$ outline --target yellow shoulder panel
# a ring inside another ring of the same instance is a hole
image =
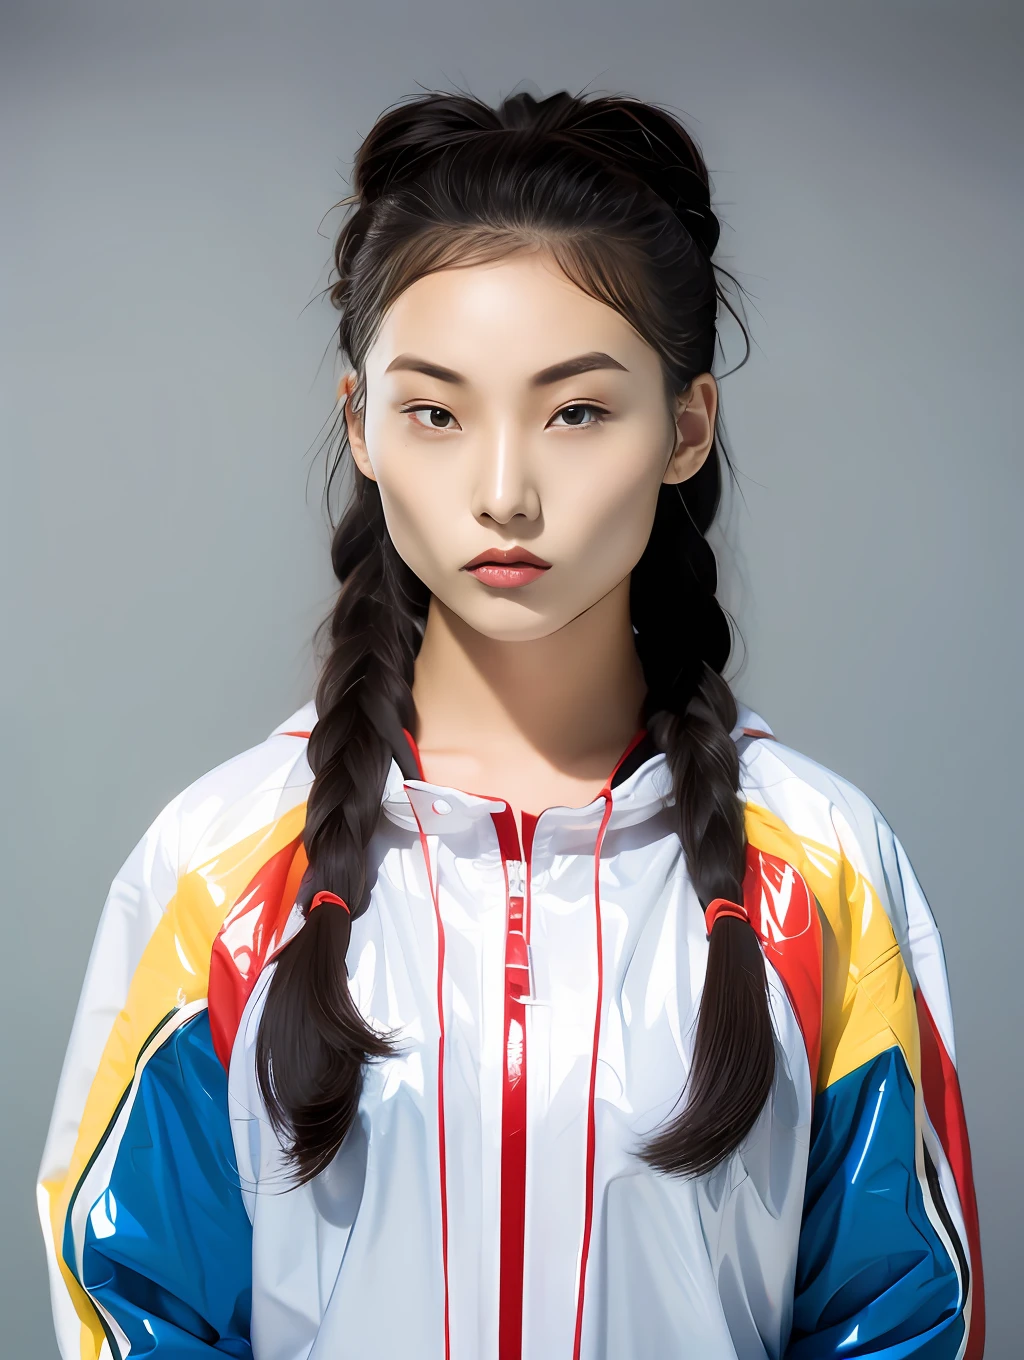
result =
[[[819,904],[823,938],[823,995],[822,1044],[817,1086],[818,1092],[897,1043],[901,1047],[916,1087],[920,1088],[920,1049],[913,986],[887,913],[875,888],[840,849],[798,835],[772,811],[747,801],[745,816],[747,836],[751,846],[786,860],[803,876]]]

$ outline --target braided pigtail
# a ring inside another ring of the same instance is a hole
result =
[[[411,679],[425,605],[420,584],[398,556],[385,529],[377,484],[359,477],[353,499],[334,536],[332,560],[342,587],[330,620],[331,650],[321,673],[316,694],[318,720],[309,739],[308,759],[315,778],[307,805],[303,844],[310,864],[298,900],[305,911],[318,889],[340,895],[347,907],[327,902],[318,906],[279,957],[268,991],[256,1046],[257,1080],[268,1114],[302,1183],[316,1175],[335,1155],[355,1115],[359,1098],[363,1063],[392,1053],[390,1039],[368,1027],[350,995],[345,963],[352,923],[365,911],[369,901],[366,849],[378,823],[385,780],[402,725],[414,730]]]
[[[336,237],[330,300],[339,311],[338,348],[354,375],[327,490],[343,465],[346,417],[364,408],[366,358],[391,304],[417,280],[439,269],[495,259],[524,248],[545,247],[571,282],[624,317],[661,357],[668,405],[715,361],[719,308],[727,310],[747,334],[718,277],[737,280],[712,262],[721,229],[711,205],[709,172],[694,139],[671,112],[626,96],[587,97],[562,91],[541,100],[519,92],[493,108],[469,95],[429,92],[391,108],[374,124],[355,157],[351,211]],[[310,866],[299,900],[306,905],[320,889],[341,897],[357,919],[368,903],[366,851],[378,819],[383,785],[403,727],[416,734],[411,689],[414,660],[429,602],[426,589],[398,557],[386,528],[377,485],[356,474],[354,496],[334,538],[333,557],[342,590],[331,621],[332,649],[317,691],[318,722],[308,745],[314,780],[304,838]],[[662,488],[649,543],[631,578],[631,610],[648,689],[647,722],[672,769],[682,845],[699,898],[741,900],[746,845],[736,749],[730,737],[737,708],[722,674],[732,643],[727,621],[717,602],[714,557],[704,537],[718,507],[721,450],[717,435],[709,457],[689,482]],[[331,1160],[355,1114],[363,1063],[390,1052],[389,1039],[368,1027],[349,995],[345,966],[351,921],[344,907],[327,900],[282,952],[268,991],[257,1050],[258,1078],[272,1121],[284,1135],[301,1179],[308,1179]],[[735,1150],[762,1108],[774,1077],[774,1046],[760,944],[749,924],[720,915],[713,925],[687,1106],[645,1149],[648,1162],[668,1172],[699,1174]]]
[[[746,856],[743,804],[739,796],[739,752],[731,734],[737,720],[736,702],[721,672],[732,644],[727,619],[716,599],[715,557],[688,502],[703,513],[718,500],[710,481],[719,477],[714,453],[682,496],[680,486],[663,486],[650,542],[631,580],[631,602],[636,641],[648,686],[647,727],[669,760],[681,839],[690,875],[702,908],[718,897],[741,903]],[[775,1072],[775,1050],[763,953],[756,932],[745,920],[722,914],[713,923],[686,1102],[682,1112],[651,1138],[641,1154],[649,1164],[669,1174],[704,1174],[735,1149],[752,1127],[770,1092]],[[653,602],[666,600],[656,584],[669,578],[681,584],[678,617],[669,616]]]

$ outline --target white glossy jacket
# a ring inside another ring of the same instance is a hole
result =
[[[401,1053],[367,1069],[357,1121],[332,1165],[309,1185],[294,1189],[255,1084],[254,1044],[273,962],[247,976],[247,1003],[231,1039],[226,1096],[201,1079],[208,1130],[222,1108],[251,1239],[234,1234],[235,1251],[251,1254],[251,1305],[230,1348],[205,1290],[185,1279],[172,1290],[221,1337],[181,1341],[184,1324],[114,1289],[109,1261],[124,1265],[117,1207],[149,1242],[189,1235],[204,1271],[202,1237],[174,1192],[176,1143],[144,1128],[145,1073],[159,1055],[183,1028],[201,1021],[223,1035],[214,1000],[179,992],[179,1002],[136,1062],[128,1096],[100,1139],[85,1137],[93,1165],[69,1202],[84,1106],[108,1056],[110,997],[97,1021],[95,998],[111,986],[124,1006],[156,921],[143,922],[109,974],[110,941],[126,938],[115,882],[92,960],[43,1166],[41,1201],[64,1357],[83,1355],[82,1306],[97,1309],[110,1353],[141,1354],[132,1327],[156,1355],[249,1354],[265,1360],[646,1360],[661,1357],[959,1356],[980,1354],[980,1271],[967,1144],[937,1111],[959,1101],[949,1000],[939,934],[903,850],[871,801],[844,780],[770,738],[759,716],[743,708],[736,728],[751,845],[745,901],[760,919],[777,1047],[775,1087],[750,1136],[712,1175],[691,1180],[657,1174],[636,1156],[639,1143],[675,1111],[688,1074],[709,943],[675,829],[667,761],[657,753],[586,808],[543,810],[524,854],[504,802],[405,777],[393,762],[371,851],[371,906],[354,922],[347,964],[355,1002],[374,1025],[397,1032]],[[316,720],[309,704],[260,746],[204,777],[164,812],[157,861],[173,835],[176,867],[163,894],[247,836],[301,808],[310,784],[301,736]],[[162,1149],[155,1180],[170,1187],[148,1225],[134,1179],[140,1138]],[[236,961],[251,956],[231,943],[247,916],[245,895],[226,901],[217,937]],[[178,1182],[189,1185],[203,1153],[189,1146]],[[918,1264],[885,1267],[883,1241]],[[303,928],[295,909],[282,935]],[[192,1197],[210,1194],[211,1172]]]

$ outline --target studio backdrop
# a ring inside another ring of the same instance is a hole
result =
[[[312,694],[311,633],[332,602],[320,445],[334,401],[333,312],[320,298],[352,151],[386,105],[423,87],[464,88],[491,100],[516,88],[623,91],[666,104],[686,122],[707,156],[724,231],[717,259],[743,283],[755,348],[742,368],[738,331],[723,325],[722,412],[739,479],[716,537],[725,595],[742,639],[728,673],[735,691],[789,743],[863,787],[897,830],[929,898],[945,943],[961,1078],[974,1154],[988,1300],[989,1355],[1016,1356],[1021,1167],[1022,919],[1019,883],[1022,657],[1019,555],[1021,535],[1021,8],[986,4],[557,1],[267,4],[6,0],[0,20],[3,222],[3,891],[3,1354],[56,1360],[33,1186],[61,1062],[100,909],[111,877],[161,807],[196,776],[261,739]]]

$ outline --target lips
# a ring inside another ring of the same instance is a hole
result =
[[[521,546],[509,548],[485,550],[466,563],[463,568],[484,584],[496,588],[507,588],[521,586],[539,578],[552,565]]]
[[[552,565],[523,547],[511,547],[504,549],[490,549],[480,553],[465,564],[463,569],[469,570],[481,565],[490,564],[511,565],[515,564],[528,565],[546,569]]]

